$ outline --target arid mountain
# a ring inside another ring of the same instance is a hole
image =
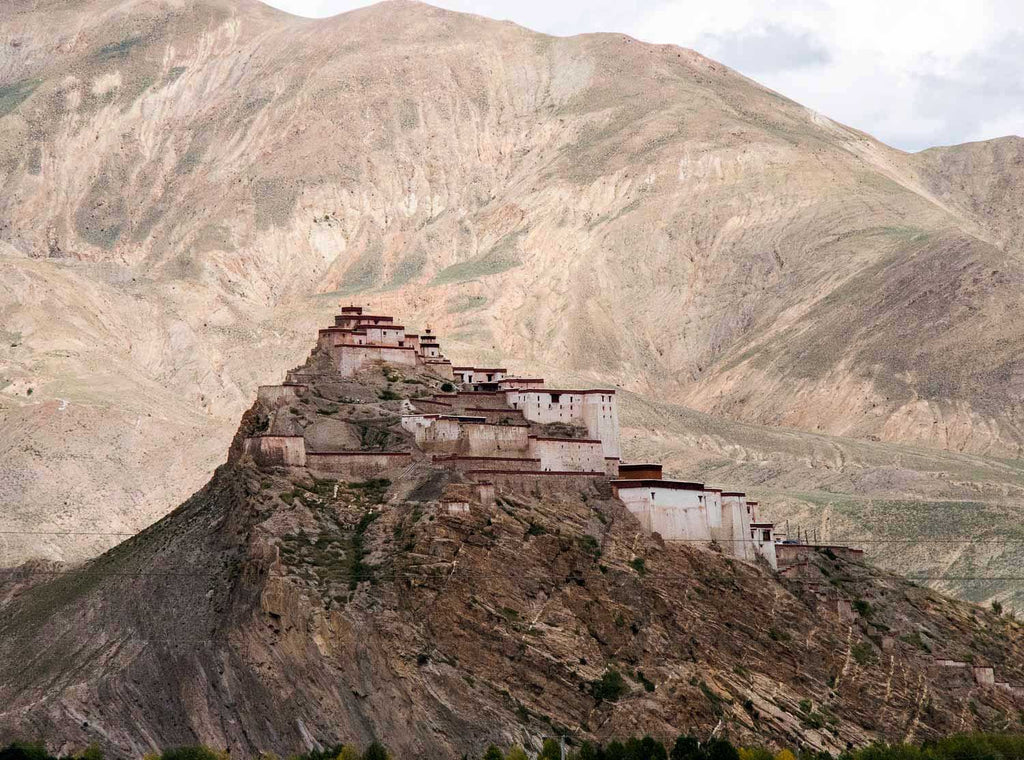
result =
[[[321,743],[385,741],[401,757],[477,757],[489,742],[537,747],[546,735],[602,739],[645,733],[667,740],[684,731],[742,742],[840,751],[881,738],[918,740],[956,731],[1019,728],[1024,704],[1024,635],[1020,624],[823,550],[788,578],[718,551],[649,537],[602,478],[541,494],[504,488],[494,503],[475,498],[453,511],[447,502],[478,487],[413,452],[383,480],[317,480],[304,470],[255,465],[242,443],[252,432],[289,429],[310,439],[353,440],[410,451],[412,435],[399,425],[403,397],[439,389],[442,379],[402,367],[371,367],[355,378],[339,377],[326,354],[314,354],[301,373],[309,391],[274,409],[259,402],[245,415],[228,459],[208,485],[162,521],[77,570],[39,563],[0,572],[0,744],[15,736],[45,736],[66,752],[95,742],[115,757],[137,757],[156,748],[203,742],[248,758],[270,751],[283,755]]]
[[[1018,490],[988,491],[985,472],[1019,456],[1022,427],[1024,325],[1016,310],[1024,275],[1020,214],[1022,140],[1010,139],[906,155],[793,102],[692,51],[607,34],[556,39],[508,24],[405,2],[388,3],[325,20],[298,20],[249,0],[12,0],[0,9],[0,282],[0,485],[4,501],[0,561],[14,562],[32,554],[75,559],[113,544],[117,536],[74,534],[132,532],[160,517],[206,481],[258,382],[300,361],[309,331],[341,300],[353,299],[435,323],[454,358],[470,362],[511,356],[516,368],[619,384],[643,403],[671,403],[742,423],[839,438],[839,448],[877,442],[876,456],[898,456],[901,445],[936,451],[920,468],[940,479],[947,451],[990,457],[967,481],[1004,512],[1020,505]],[[942,517],[944,508],[910,478],[902,495],[923,504],[905,536]],[[779,511],[818,520],[821,505],[804,501]],[[805,460],[782,453],[779,468],[799,472]],[[692,434],[664,430],[665,451]],[[903,490],[880,479],[868,498]],[[814,464],[815,491],[833,474]]]

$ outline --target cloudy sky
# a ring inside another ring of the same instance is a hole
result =
[[[434,5],[512,21],[547,34],[566,35],[597,31],[622,32],[648,42],[679,44],[697,50],[830,117],[866,131],[892,145],[910,151],[929,147],[1024,133],[1024,0],[647,0],[434,0]],[[360,0],[269,0],[270,4],[299,15],[328,16],[371,3]]]

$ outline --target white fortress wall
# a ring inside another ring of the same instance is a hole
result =
[[[646,531],[659,533],[664,540],[684,540],[711,541],[706,510],[701,491],[653,485],[633,486],[626,487],[621,485],[617,488],[619,497],[639,520]]]

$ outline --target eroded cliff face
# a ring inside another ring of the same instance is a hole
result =
[[[229,458],[207,486],[156,525],[79,569],[35,565],[4,573],[0,612],[0,741],[15,735],[59,737],[70,747],[96,741],[117,756],[136,756],[154,748],[201,741],[249,757],[266,750],[284,754],[322,742],[383,740],[400,756],[478,754],[488,742],[534,745],[555,732],[602,739],[629,734],[724,733],[736,741],[810,746],[835,751],[876,739],[924,738],[941,732],[1014,726],[1022,706],[1020,691],[975,683],[970,669],[939,667],[939,657],[993,668],[994,679],[1015,686],[1024,683],[1024,637],[1018,624],[862,566],[816,554],[792,580],[696,546],[666,544],[644,533],[624,505],[599,489],[549,496],[505,491],[494,504],[472,503],[468,513],[451,513],[444,500],[460,476],[417,460],[380,481],[315,480],[304,469],[259,467],[242,453],[241,440],[271,424],[271,410],[258,405],[246,414]],[[373,368],[356,380],[317,382],[292,415],[297,419],[375,420],[396,426],[401,400],[380,400],[381,370]],[[625,689],[601,701],[596,684],[612,670],[624,676]]]
[[[14,528],[130,533],[159,518],[207,480],[259,380],[300,361],[308,332],[343,298],[356,298],[445,331],[460,362],[487,362],[502,356],[551,378],[587,378],[757,425],[1016,458],[1021,437],[1020,326],[1012,311],[1024,279],[1014,200],[1020,188],[1016,142],[906,156],[759,86],[695,52],[604,34],[558,40],[507,24],[398,1],[319,22],[290,17],[249,0],[35,3],[6,2],[0,46],[0,423],[9,434],[0,445],[0,475]],[[3,543],[5,565],[34,554],[77,559],[108,547],[114,537],[10,538]]]

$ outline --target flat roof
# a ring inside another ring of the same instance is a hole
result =
[[[536,436],[532,435],[527,437],[537,440],[547,441],[570,442],[580,443],[599,444],[603,442],[598,439],[566,438],[554,437]]]
[[[704,490],[704,484],[700,483],[668,480],[650,479],[615,479],[611,481],[611,485],[621,488],[636,488],[657,487],[675,490],[688,490],[699,491]]]
[[[451,456],[435,457],[434,460],[439,462],[456,460],[461,461],[506,461],[529,462],[540,462],[540,458],[506,457],[472,456],[454,455],[449,455]]]
[[[722,492],[722,496],[745,496],[745,492]]]
[[[561,476],[568,475],[594,477],[604,477],[605,473],[601,471],[556,471],[540,470],[536,471],[514,470],[480,469],[472,469],[467,471],[467,474],[510,474],[520,476]]]
[[[335,451],[313,451],[307,452],[307,456],[335,456],[339,455],[350,456],[411,456],[411,452],[381,451],[342,450],[341,450]]]
[[[384,348],[396,350],[414,351],[415,349],[409,346],[403,346],[383,344],[368,343],[364,344],[346,343],[340,343],[337,347],[373,348]]]
[[[577,394],[581,395],[592,394],[615,394],[615,390],[605,389],[570,389],[545,388],[541,389],[517,389],[521,392],[526,393],[567,394]]]

